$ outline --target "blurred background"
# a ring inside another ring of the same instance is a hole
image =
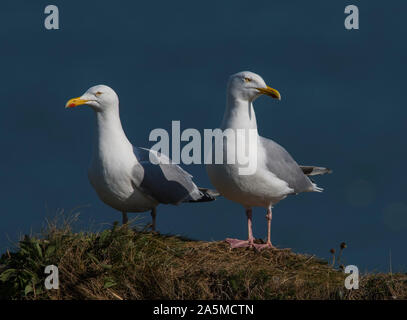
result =
[[[277,205],[273,211],[272,242],[279,247],[330,259],[330,248],[337,249],[343,240],[348,246],[344,253],[344,263],[357,265],[361,271],[388,271],[391,263],[393,271],[407,271],[406,245],[407,239],[406,123],[405,84],[407,45],[405,40],[407,3],[403,1],[333,1],[270,0],[266,1],[162,1],[158,2],[114,1],[3,1],[0,16],[1,59],[0,174],[0,253],[12,247],[22,234],[41,231],[46,218],[52,219],[59,210],[80,212],[79,230],[101,230],[122,219],[120,214],[100,201],[88,182],[87,169],[91,156],[94,127],[93,111],[89,108],[63,109],[67,99],[80,95],[94,84],[108,84],[118,93],[123,127],[131,142],[137,146],[151,147],[154,143],[148,141],[150,131],[156,128],[171,129],[171,120],[180,120],[182,128],[217,128],[221,122],[225,104],[225,87],[229,75],[246,69],[260,74],[269,85],[279,90],[283,98],[280,103],[265,97],[256,100],[255,106],[260,134],[273,139],[285,147],[300,164],[327,166],[334,170],[333,174],[316,178],[317,182],[326,191],[290,197]],[[211,240],[248,236],[243,207],[222,198],[211,203],[158,206],[158,229],[163,233],[180,234],[194,239]],[[344,7],[350,4],[359,5],[360,29],[349,31],[344,28]],[[44,29],[44,8],[49,4],[58,5],[60,18],[60,30]],[[254,210],[254,235],[260,239],[266,236],[265,209]],[[203,165],[184,165],[200,186],[211,186]],[[140,223],[150,223],[149,213],[140,215]]]

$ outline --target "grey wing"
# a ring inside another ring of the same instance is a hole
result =
[[[156,152],[148,149],[134,147],[134,153],[139,162],[140,163],[133,168],[133,176],[138,177],[137,181],[141,181],[137,187],[160,203],[169,204],[178,204],[187,201],[196,201],[204,195],[199,190],[192,180],[192,176],[177,165],[172,163],[170,159],[162,155],[164,159],[159,160]],[[153,164],[150,160],[153,159]]]
[[[299,166],[287,151],[281,146],[272,140],[260,136],[260,143],[265,150],[266,154],[266,165],[269,170],[273,173],[280,179],[288,183],[289,187],[293,189],[295,193],[314,191],[316,191],[314,185],[308,177],[304,174],[302,170]]]

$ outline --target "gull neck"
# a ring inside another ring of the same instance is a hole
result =
[[[237,129],[257,129],[257,123],[252,101],[244,100],[236,98],[229,94],[227,98],[226,107],[221,127],[223,130],[228,128]]]
[[[120,118],[118,105],[113,107],[112,107],[107,110],[96,112],[96,132],[95,151],[99,156],[106,155],[111,155],[115,154],[123,156],[130,151],[132,152],[132,145],[128,140],[122,127]]]

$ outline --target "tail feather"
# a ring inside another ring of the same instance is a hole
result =
[[[301,166],[300,164],[300,167],[305,175],[309,176],[320,175],[328,174],[332,173],[332,170],[328,168],[312,166]]]
[[[205,188],[198,188],[201,194],[201,197],[197,199],[189,199],[185,202],[207,202],[216,200],[216,197],[220,196],[220,194],[217,190]]]
[[[300,166],[300,167],[305,175],[309,176],[322,175],[332,173],[332,170],[328,168],[313,166]],[[317,186],[317,185],[310,177],[310,179],[312,183],[312,191],[317,192],[323,192],[324,189]]]
[[[313,184],[313,191],[316,192],[323,192],[324,189],[319,187],[314,183]]]

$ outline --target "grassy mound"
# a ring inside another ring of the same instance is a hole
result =
[[[183,238],[140,231],[116,225],[109,229],[99,233],[74,233],[67,224],[58,228],[52,225],[41,237],[24,237],[14,252],[5,252],[0,259],[0,299],[407,299],[407,276],[402,274],[384,274],[366,275],[361,278],[359,290],[345,290],[344,285],[345,274],[341,271],[332,268],[327,262],[311,256],[293,253],[289,250],[265,250],[259,253],[248,249],[238,249],[230,250],[226,243],[195,241]],[[44,289],[45,267],[52,264],[59,267],[60,290],[48,290]]]

